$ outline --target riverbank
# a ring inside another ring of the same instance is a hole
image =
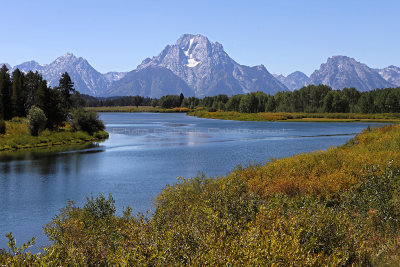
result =
[[[104,131],[99,131],[90,136],[88,133],[80,131],[73,132],[68,125],[66,127],[62,127],[54,131],[46,130],[42,131],[38,136],[34,136],[30,135],[26,119],[21,118],[17,118],[6,122],[6,133],[0,136],[0,152],[10,152],[17,151],[47,149],[57,147],[57,151],[62,151],[64,146],[67,151],[70,146],[87,144],[104,141],[108,138],[108,133]]]
[[[168,109],[159,107],[145,106],[138,106],[140,107],[132,106],[109,106],[107,107],[87,107],[84,109],[88,111],[103,112],[142,112],[163,113],[174,113],[178,112],[185,113],[190,111],[189,109],[184,107],[180,108],[174,108]]]
[[[242,113],[231,111],[222,111],[210,112],[203,110],[195,110],[187,113],[188,115],[202,118],[226,120],[249,121],[274,121],[297,122],[372,122],[395,123],[400,123],[400,114],[393,114],[389,113],[381,114],[370,114],[348,113],[286,113],[282,112],[272,113]]]
[[[392,125],[374,129],[367,129],[340,147],[270,161],[266,164],[237,168],[224,177],[206,177],[202,175],[189,179],[178,177],[176,184],[166,187],[160,194],[155,202],[156,210],[151,216],[133,216],[128,207],[121,216],[116,216],[113,197],[91,197],[82,208],[70,203],[44,229],[53,242],[41,255],[19,254],[13,257],[5,253],[0,255],[0,263],[9,264],[25,261],[33,265],[140,265],[147,266],[170,265],[293,265],[306,266],[379,265],[397,266],[400,262],[400,189],[400,125]]]
[[[202,118],[226,120],[249,121],[275,121],[298,122],[362,122],[371,123],[375,122],[390,123],[400,123],[400,114],[394,113],[369,114],[351,113],[288,113],[284,112],[256,113],[241,113],[233,111],[222,111],[210,112],[200,108],[195,109],[181,108],[177,108],[167,109],[158,107],[144,106],[134,107],[136,106],[115,106],[111,107],[86,107],[86,111],[105,112],[139,112],[162,113],[187,113],[187,115]]]

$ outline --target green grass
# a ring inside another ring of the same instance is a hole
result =
[[[108,138],[108,133],[104,131],[101,131],[91,135],[85,132],[79,131],[75,132],[71,130],[69,126],[63,127],[53,131],[45,130],[39,133],[39,136],[31,136],[28,127],[27,120],[23,118],[15,118],[12,120],[6,122],[6,133],[0,136],[0,152],[27,150],[34,150],[48,148],[57,146],[60,147],[66,147],[72,145],[78,145],[102,141]]]
[[[227,120],[248,121],[279,121],[302,122],[391,122],[400,122],[400,114],[393,114],[389,113],[381,114],[370,114],[348,113],[287,113],[283,112],[269,113],[242,113],[231,111],[224,111],[210,112],[202,110],[195,110],[187,113],[189,115],[203,118]]]

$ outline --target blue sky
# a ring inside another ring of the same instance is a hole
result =
[[[134,69],[144,59],[158,54],[166,45],[175,43],[179,36],[184,33],[204,34],[212,41],[222,43],[227,53],[240,64],[253,65],[264,64],[271,73],[286,74],[300,69],[308,75],[330,56],[339,54],[350,56],[372,67],[400,66],[400,1],[323,0],[237,1],[233,0],[227,1],[208,0],[194,1],[153,0],[133,1],[70,0],[66,1],[22,0],[0,0],[1,20],[3,24],[0,42],[0,62],[5,62],[15,65],[28,60],[35,60],[41,63],[49,63],[57,57],[68,52],[86,58],[92,66],[101,72],[113,71],[128,71]]]

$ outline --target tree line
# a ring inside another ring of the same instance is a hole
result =
[[[18,69],[14,70],[11,75],[7,67],[3,65],[0,70],[0,134],[6,134],[6,125],[4,120],[9,120],[15,117],[27,117],[31,135],[37,136],[41,130],[46,129],[55,130],[67,122],[70,123],[73,131],[85,131],[91,135],[98,131],[104,130],[105,126],[96,113],[84,111],[81,107],[87,103],[74,88],[74,84],[67,72],[62,74],[58,86],[51,88],[39,73],[30,71],[25,74]]]
[[[164,96],[159,99],[146,98],[139,96],[132,96],[108,98],[98,98],[85,96],[86,105],[91,106],[159,106],[163,108],[186,107],[192,109],[199,107],[203,107],[210,111],[224,110],[225,111],[234,111],[246,113],[269,112],[277,112],[336,113],[400,113],[400,87],[396,88],[378,89],[371,91],[361,92],[353,88],[345,88],[341,90],[334,90],[330,87],[326,85],[309,85],[298,90],[286,92],[279,92],[274,95],[270,95],[263,92],[255,92],[244,95],[234,95],[230,97],[226,95],[220,95],[209,97],[200,98],[194,97],[184,97],[183,94],[177,95],[168,95]]]
[[[26,74],[17,69],[10,75],[7,67],[3,65],[0,70],[0,119],[8,120],[14,117],[26,117],[33,106],[41,109],[44,113],[47,119],[47,128],[55,128],[62,125],[68,118],[72,108],[79,105],[80,100],[79,93],[74,90],[72,81],[67,72],[62,74],[57,87],[52,88],[48,86],[47,81],[43,79],[42,75],[37,72],[28,71]]]

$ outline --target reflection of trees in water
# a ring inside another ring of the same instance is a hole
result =
[[[10,165],[8,162],[4,164],[1,166],[2,173],[5,174],[9,174],[10,172]]]
[[[88,144],[82,145],[70,146],[68,150],[73,150],[76,152],[71,152],[59,153],[66,150],[65,146],[64,148],[56,147],[38,151],[29,151],[7,152],[0,153],[0,169],[2,174],[7,175],[13,173],[18,174],[22,174],[26,173],[30,175],[38,174],[42,176],[41,179],[48,179],[48,176],[54,175],[59,172],[66,175],[74,174],[78,174],[81,169],[82,156],[85,154],[102,152],[102,149],[89,150],[93,148],[98,147],[98,145]]]

